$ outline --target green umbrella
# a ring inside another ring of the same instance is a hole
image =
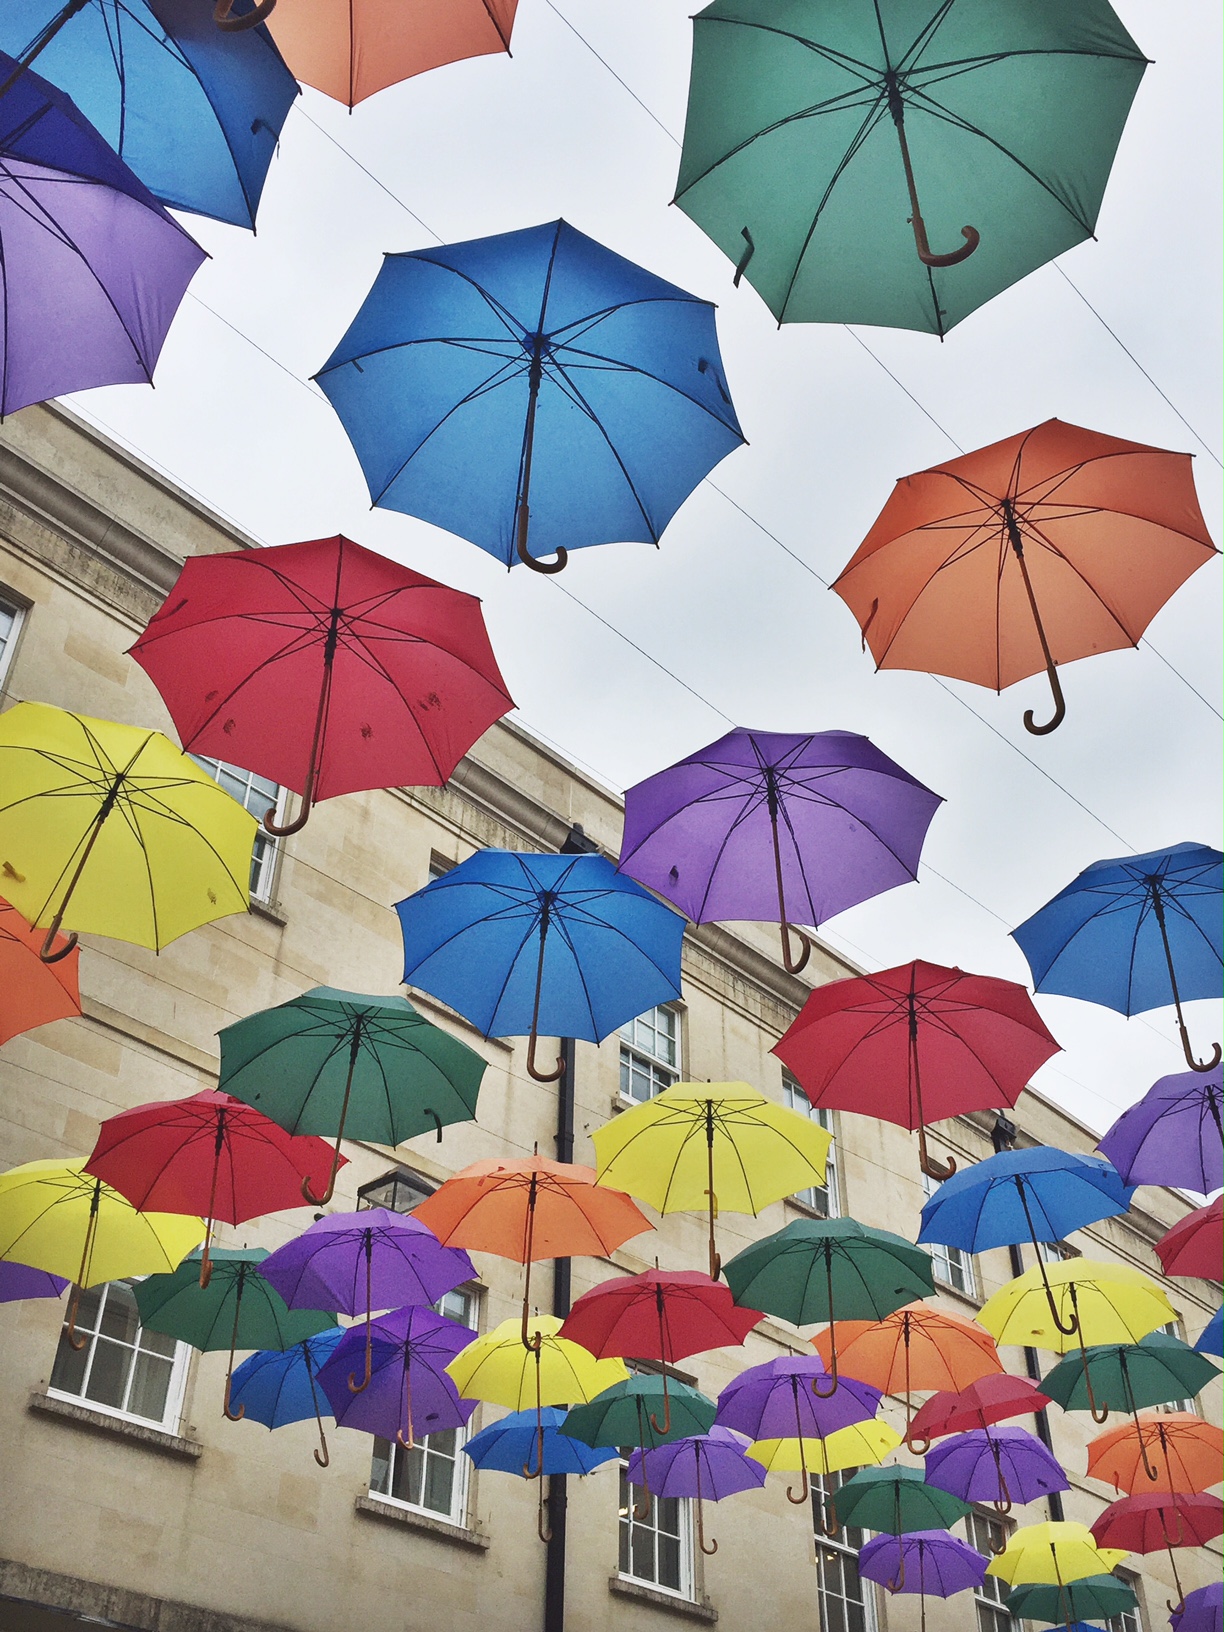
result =
[[[435,1128],[440,1141],[443,1125],[472,1119],[486,1062],[472,1048],[425,1020],[405,998],[371,996],[318,986],[284,1004],[256,1013],[221,1031],[220,1088],[255,1107],[292,1134],[335,1135],[335,1151],[329,1182],[322,1197],[313,1195],[306,1180],[302,1191],[308,1202],[320,1206],[332,1198],[343,1135],[392,1147]]]
[[[835,1521],[840,1528],[848,1525],[896,1535],[925,1530],[946,1529],[970,1512],[972,1505],[945,1491],[926,1484],[921,1470],[900,1466],[863,1468],[840,1486],[832,1498]],[[902,1572],[897,1584],[889,1584],[892,1591],[901,1591],[904,1584],[904,1558],[902,1554]]]
[[[561,1425],[561,1432],[594,1448],[636,1446],[644,1453],[660,1445],[709,1432],[717,1411],[715,1403],[694,1388],[671,1379],[666,1386],[662,1374],[637,1374],[606,1389],[589,1402],[571,1408]],[[639,1521],[648,1517],[651,1499],[649,1488],[644,1485],[645,1502],[634,1509]],[[671,1410],[668,1431],[660,1432],[654,1424],[664,1419],[664,1409]],[[644,1464],[641,1478],[647,1479]]]
[[[910,1301],[930,1295],[934,1289],[930,1256],[925,1250],[892,1233],[862,1225],[849,1217],[823,1221],[803,1218],[747,1247],[724,1266],[722,1271],[738,1304],[779,1316],[797,1326],[851,1319],[879,1320]],[[838,1387],[836,1331],[833,1327],[828,1367],[833,1386],[823,1395],[815,1379],[811,1386],[816,1397],[829,1397]]]
[[[1156,1331],[1134,1344],[1109,1344],[1089,1346],[1083,1355],[1075,1351],[1052,1369],[1041,1382],[1041,1390],[1065,1410],[1087,1410],[1092,1408],[1085,1373],[1085,1359],[1090,1370],[1093,1392],[1100,1410],[1111,1404],[1135,1414],[1138,1409],[1194,1398],[1221,1369],[1176,1337]]]
[[[1015,1587],[1004,1599],[1005,1608],[1018,1620],[1032,1620],[1069,1626],[1090,1616],[1105,1618],[1120,1615],[1137,1607],[1137,1597],[1129,1587],[1112,1575],[1104,1574],[1085,1577],[1069,1583],[1030,1583]]]
[[[1118,141],[1146,62],[1106,0],[1057,5],[1038,0],[840,0],[715,0],[696,16],[687,123],[675,201],[738,265],[780,321],[858,322],[941,334],[1003,289],[1092,234]]]
[[[258,1271],[258,1264],[269,1255],[264,1249],[211,1250],[213,1273],[206,1288],[199,1281],[200,1252],[193,1252],[173,1273],[151,1275],[133,1289],[143,1327],[179,1339],[202,1351],[230,1349],[223,1408],[226,1416],[237,1422],[245,1413],[245,1406],[230,1409],[230,1388],[236,1349],[282,1351],[337,1324],[334,1315],[314,1310],[292,1310]]]

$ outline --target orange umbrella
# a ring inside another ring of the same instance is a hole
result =
[[[374,93],[407,78],[457,60],[508,50],[518,0],[287,0],[268,17],[267,26],[294,77],[351,107]]]
[[[56,935],[54,955],[62,961],[46,962],[38,956],[46,938],[45,929],[34,930],[23,916],[6,901],[0,900],[0,1021],[0,1044],[8,1041],[13,1036],[57,1019],[81,1014],[78,978],[79,952],[64,935]]]
[[[1190,457],[1053,421],[899,481],[868,536],[833,586],[856,617],[878,666],[942,673],[1000,690],[1045,668],[1056,702],[1054,718],[1038,727],[1030,710],[1023,716],[1028,731],[1042,735],[1059,725],[1066,711],[1056,666],[1100,652],[1136,645],[1155,613],[1193,572],[1217,552],[1195,495]]]
[[[653,1227],[628,1194],[597,1184],[594,1168],[548,1160],[537,1155],[518,1161],[482,1160],[458,1172],[413,1211],[443,1244],[487,1251],[526,1264],[521,1338],[526,1348],[539,1347],[527,1331],[531,1263],[538,1260],[579,1255],[607,1255],[627,1239]]]
[[[1153,1413],[1146,1413],[1089,1441],[1087,1472],[1129,1494],[1154,1491],[1188,1494],[1199,1494],[1224,1479],[1224,1431],[1189,1412]]]

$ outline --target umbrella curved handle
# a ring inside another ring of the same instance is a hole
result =
[[[568,551],[562,546],[558,546],[554,560],[549,562],[533,557],[528,550],[529,506],[525,496],[519,505],[516,535],[516,552],[520,561],[535,572],[546,575],[554,575],[564,570],[568,561]]]
[[[233,0],[216,0],[214,11],[214,22],[220,30],[230,32],[245,31],[257,26],[269,16],[275,7],[277,0],[261,0],[248,15],[240,17],[233,16],[232,11]]]
[[[922,1437],[915,1439],[908,1433],[904,1441],[906,1448],[913,1454],[920,1457],[925,1456],[930,1449],[932,1442],[931,1437]]]
[[[718,1541],[713,1539],[707,1544],[704,1532],[704,1523],[703,1502],[699,1496],[696,1505],[696,1527],[698,1544],[701,1552],[706,1556],[712,1556],[718,1552]]]
[[[1032,735],[1046,735],[1057,729],[1066,716],[1066,705],[1056,667],[1052,661],[1047,661],[1047,672],[1055,706],[1055,713],[1048,722],[1039,725],[1035,721],[1034,710],[1025,710],[1023,721],[1026,730]]]
[[[783,921],[780,925],[783,962],[786,971],[792,974],[798,974],[807,966],[813,946],[812,941],[802,929]],[[797,937],[800,948],[797,958],[791,954],[790,935]]]
[[[70,1346],[75,1352],[82,1352],[86,1347],[89,1340],[87,1335],[78,1336],[76,1332],[76,1326],[82,1289],[79,1283],[74,1285],[72,1297],[69,1308],[65,1335]]]
[[[542,1484],[537,1510],[537,1533],[542,1543],[549,1544],[553,1538],[553,1532],[545,1517],[546,1511]]]
[[[39,950],[39,960],[45,964],[54,964],[68,957],[78,944],[78,936],[76,932],[68,934],[65,946],[59,951],[53,950],[55,938],[58,932],[59,921],[58,917],[49,928],[43,943]],[[1196,1069],[1210,1069],[1211,1067],[1196,1067]],[[1219,1052],[1217,1044],[1217,1061]]]
[[[1212,1071],[1221,1063],[1224,1053],[1219,1042],[1212,1043],[1212,1056],[1207,1061],[1200,1061],[1196,1059],[1190,1046],[1187,1034],[1183,1027],[1182,1034],[1183,1048],[1185,1057],[1190,1068],[1197,1072],[1204,1073]],[[75,936],[71,938],[75,943]]]
[[[210,1253],[210,1243],[206,1240],[204,1251],[201,1260],[199,1279],[199,1286],[202,1291],[207,1288],[212,1278],[213,1265]]]
[[[526,1067],[529,1074],[536,1082],[549,1083],[559,1081],[565,1073],[566,1066],[564,1056],[557,1055],[555,1068],[550,1071],[541,1070],[536,1063],[536,1050],[539,1039],[534,1030],[529,1034],[529,1038]]]
[[[265,812],[262,823],[264,831],[276,838],[290,836],[302,830],[308,821],[313,807],[311,802],[308,798],[303,801],[302,808],[297,817],[291,821],[283,824],[273,821],[271,808]],[[240,19],[240,26],[245,26],[248,20]]]
[[[350,1392],[355,1395],[364,1391],[370,1384],[372,1372],[372,1355],[370,1342],[367,1338],[364,1373],[359,1379],[356,1372],[348,1374],[347,1385]]]
[[[963,247],[955,251],[946,253],[934,253],[930,249],[922,217],[916,214],[912,223],[914,231],[917,254],[921,262],[928,267],[947,267],[961,263],[974,253],[980,242],[980,233],[971,225],[962,226],[961,233],[966,242]]]
[[[416,1448],[417,1443],[411,1423],[409,1429],[409,1437],[405,1439],[402,1428],[397,1428],[395,1438],[397,1443],[404,1449],[409,1450]]]
[[[949,1157],[946,1163],[941,1163],[931,1156],[927,1146],[924,1127],[920,1126],[918,1130],[919,1140],[919,1164],[922,1172],[936,1182],[943,1182],[954,1175],[959,1168],[955,1158]]]
[[[223,1413],[228,1420],[236,1422],[242,1420],[246,1414],[246,1408],[245,1403],[240,1403],[235,1411],[232,1407],[231,1402],[232,1376],[232,1371],[227,1375],[223,1401]]]
[[[321,1448],[314,1449],[312,1453],[318,1467],[325,1468],[330,1465],[330,1456],[325,1436],[320,1427],[320,1440]]]
[[[805,1464],[801,1469],[802,1479],[799,1494],[795,1494],[793,1488],[788,1485],[786,1492],[787,1500],[794,1505],[803,1505],[809,1500],[811,1492],[810,1478]]]
[[[1001,1539],[997,1545],[994,1540],[990,1540],[988,1544],[992,1553],[996,1556],[1000,1556],[1005,1552],[1008,1545],[1008,1538],[1005,1534]]]

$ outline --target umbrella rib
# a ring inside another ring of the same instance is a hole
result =
[[[703,413],[713,422],[727,429],[731,429],[726,417],[675,382],[666,379],[641,365],[628,362],[596,352],[578,348],[568,341],[562,349],[580,359],[590,359],[595,362],[608,364],[613,371],[619,374],[630,374],[653,381],[692,405]],[[576,367],[585,367],[585,363],[579,362]],[[740,440],[745,441],[741,434]]]

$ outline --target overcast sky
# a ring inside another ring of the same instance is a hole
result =
[[[871,968],[919,957],[1024,981],[1028,968],[1007,933],[1094,859],[1191,840],[1220,843],[1220,560],[1206,565],[1153,621],[1150,649],[1109,654],[1064,669],[1067,722],[1049,739],[1026,735],[1022,710],[1049,711],[1044,676],[1002,694],[897,671],[876,675],[848,609],[824,588],[857,547],[898,477],[1053,417],[1194,455],[1200,501],[1218,542],[1221,483],[1219,452],[1219,4],[1121,3],[1120,16],[1153,63],[1139,90],[1092,241],[1002,294],[940,341],[924,334],[776,324],[748,284],[733,290],[730,265],[687,217],[671,207],[687,91],[691,22],[676,0],[521,0],[512,56],[462,62],[389,89],[349,113],[309,90],[288,118],[253,235],[184,217],[210,254],[174,324],[152,389],[123,386],[77,395],[69,403],[265,543],[341,532],[483,599],[492,638],[523,723],[619,790],[741,724],[774,730],[860,730],[946,799],[930,830],[920,881],[842,914],[824,928],[827,940]],[[717,305],[725,370],[748,441],[684,505],[661,543],[582,550],[559,581],[501,567],[479,549],[405,516],[372,510],[356,460],[331,407],[308,381],[343,333],[378,271],[382,254],[510,230],[558,217]],[[1130,1020],[1070,999],[1037,999],[1065,1052],[1039,1073],[1036,1085],[1099,1130],[1182,1060],[1170,1009]],[[1200,1052],[1220,1035],[1219,1004],[1188,1008]],[[1070,278],[1170,401],[1166,402],[1066,279]]]

